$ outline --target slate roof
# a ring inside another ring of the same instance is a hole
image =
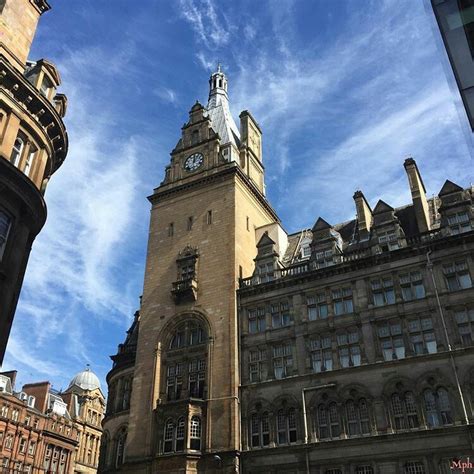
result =
[[[394,209],[382,200],[380,200],[374,209],[373,213],[394,210],[395,216],[398,220],[407,238],[412,237],[419,233],[418,226],[416,220],[414,208],[412,204],[399,207]],[[313,232],[325,228],[327,223],[324,219],[318,218],[313,229],[304,229],[288,236],[288,247],[281,261],[285,265],[289,265],[297,261],[300,254],[301,241],[306,237],[312,239]],[[343,250],[347,248],[349,245],[363,247],[367,246],[369,242],[359,242],[359,234],[358,230],[357,219],[336,224],[332,226],[341,236],[343,243]],[[439,202],[434,198],[430,198],[428,202],[431,215],[431,220],[435,229],[439,224],[439,219],[436,214],[436,210],[439,206]],[[448,189],[452,189],[451,185]]]

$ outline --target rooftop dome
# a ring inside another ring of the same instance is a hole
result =
[[[79,372],[70,382],[70,387],[74,385],[78,386],[83,389],[88,390],[92,390],[100,388],[100,382],[97,376],[91,371],[88,366],[84,371]]]

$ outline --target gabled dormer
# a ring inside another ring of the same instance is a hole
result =
[[[397,217],[396,217],[394,208],[389,205],[382,200],[379,200],[373,211],[373,223],[371,237],[371,243],[374,253],[380,253],[398,249],[407,245],[404,232]]]
[[[46,59],[42,59],[35,62],[28,62],[24,73],[29,82],[35,86],[35,88],[39,90],[41,94],[49,100],[52,101],[56,94],[56,89],[61,85],[61,79],[58,71],[55,65]]]
[[[311,246],[312,252],[311,259],[315,268],[322,268],[333,265],[340,262],[342,258],[342,245],[343,243],[341,235],[326,221],[320,217],[319,217],[312,229],[313,236]]]
[[[257,283],[262,283],[273,280],[275,277],[275,271],[276,271],[282,268],[279,258],[279,254],[277,250],[277,243],[271,239],[267,231],[264,233],[257,244],[257,255],[254,260],[255,262],[255,269],[252,277],[259,282]]]
[[[444,235],[454,235],[471,231],[474,227],[474,212],[472,191],[469,189],[465,189],[447,179],[439,193],[439,197],[441,201],[441,205],[438,210],[441,217],[441,230]]]

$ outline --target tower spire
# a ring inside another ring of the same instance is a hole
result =
[[[228,84],[226,75],[222,71],[220,60],[217,65],[217,69],[211,76],[209,82],[210,87],[209,92],[209,97],[208,108],[216,107],[216,106],[220,105],[223,101],[228,102],[227,88]]]

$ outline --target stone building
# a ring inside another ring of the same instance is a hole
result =
[[[61,81],[55,65],[46,60],[28,61],[28,55],[40,15],[50,8],[46,0],[0,0],[0,215],[0,365],[3,358],[20,291],[32,243],[46,221],[46,206],[43,196],[49,179],[65,160],[68,147],[68,139],[63,120],[66,110],[67,101],[65,96],[55,92]]]
[[[288,236],[265,196],[260,127],[248,111],[241,112],[238,128],[229,111],[227,79],[220,69],[211,76],[208,106],[195,102],[160,184],[149,198],[152,206],[144,289],[139,312],[119,349],[108,377],[109,393],[99,471],[104,472],[375,474],[420,474],[447,473],[452,459],[467,457],[472,450],[473,393],[474,263],[474,190],[446,181],[438,196],[428,199],[418,167],[411,157],[404,162],[413,202],[397,209],[380,200],[373,209],[360,190],[354,194],[357,219],[334,225],[319,217],[313,227]]]
[[[78,431],[68,412],[66,403],[57,391],[53,390],[48,382],[42,382],[24,385],[19,393],[14,391],[16,371],[0,373],[0,473],[5,474],[44,474],[48,473],[61,474],[72,474],[74,470],[74,455],[78,441]]]
[[[61,392],[61,396],[67,405],[71,417],[78,431],[78,443],[75,454],[74,461],[74,473],[87,473],[92,474],[97,472],[100,448],[100,443],[102,435],[102,422],[105,411],[105,398],[100,387],[100,382],[97,376],[88,367],[86,370],[79,372],[71,381],[67,390]]]

